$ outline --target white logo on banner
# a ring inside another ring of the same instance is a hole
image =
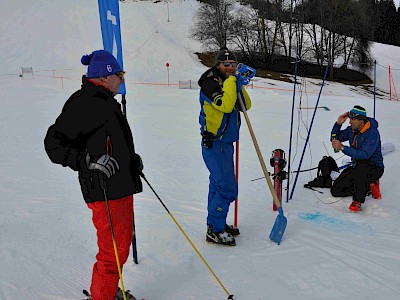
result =
[[[112,15],[111,11],[109,10],[107,10],[107,19],[111,21],[113,25],[117,25],[116,18],[116,16]]]
[[[117,26],[116,16],[111,14],[113,13],[109,10],[107,12],[107,20],[111,21],[111,23],[115,26]],[[118,49],[117,48],[116,40],[114,32],[113,33],[113,38],[112,53],[115,58],[117,58]]]

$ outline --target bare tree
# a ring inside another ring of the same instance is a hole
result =
[[[359,0],[241,0],[242,8],[237,9],[234,0],[207,0],[208,4],[202,4],[196,15],[195,24],[192,30],[192,36],[208,47],[213,48],[231,45],[242,52],[242,57],[248,61],[256,58],[268,63],[277,56],[284,57],[291,59],[293,55],[293,50],[297,48],[300,59],[318,64],[323,69],[324,64],[329,64],[331,72],[328,77],[333,78],[333,70],[334,64],[341,63],[341,68],[346,68],[350,64],[357,65],[360,70],[368,70],[371,64],[369,49],[370,45],[367,40],[371,33],[368,23],[371,17],[368,8],[374,0],[368,0],[368,5]]]
[[[271,10],[272,16],[274,23],[274,29],[272,41],[271,50],[271,54],[274,55],[276,50],[276,48],[278,41],[278,36],[281,32],[282,27],[281,18],[282,4],[282,0],[271,0]]]
[[[290,0],[289,11],[289,23],[288,36],[289,44],[288,49],[289,47],[289,54],[288,52],[289,60],[292,56],[292,50],[293,36],[294,36],[296,31],[295,28],[296,25],[294,24],[297,24],[297,18],[294,17],[294,10],[295,0]]]
[[[241,2],[250,4],[256,12],[254,15],[257,21],[256,22],[257,34],[259,41],[259,47],[258,51],[262,53],[265,58],[269,57],[272,49],[270,39],[271,30],[268,26],[268,19],[270,19],[272,15],[272,12],[270,0],[246,0]]]
[[[259,31],[258,24],[258,15],[256,10],[248,6],[244,6],[235,13],[235,17],[232,24],[232,30],[233,36],[232,40],[237,49],[239,49],[242,53],[243,58],[250,62],[255,56],[261,47],[261,40],[258,35]]]
[[[198,11],[196,12],[194,25],[191,29],[191,36],[195,39],[201,42],[210,49],[220,48],[228,44],[232,37],[231,30],[232,32],[232,24],[233,20],[232,13],[234,0],[208,0],[209,4],[202,3]]]

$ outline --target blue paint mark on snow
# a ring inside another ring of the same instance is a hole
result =
[[[319,212],[314,213],[303,213],[299,214],[299,218],[304,221],[312,222],[312,223],[333,229],[339,231],[343,231],[359,233],[372,232],[373,230],[371,226],[364,223],[360,223],[349,221],[344,220],[326,215]]]

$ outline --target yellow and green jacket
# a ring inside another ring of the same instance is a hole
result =
[[[241,109],[237,99],[236,76],[229,76],[227,79],[215,66],[205,72],[200,78],[198,83],[201,88],[200,93],[200,104],[201,108],[199,118],[201,135],[205,131],[213,133],[215,140],[223,142],[236,142],[239,138],[239,131],[241,123],[240,113]],[[251,106],[251,100],[244,87],[240,90],[244,105],[248,111]]]

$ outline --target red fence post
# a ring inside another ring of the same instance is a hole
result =
[[[239,184],[238,177],[239,179],[239,141],[236,141],[236,164],[235,168],[236,178],[237,184]],[[234,227],[238,227],[238,196],[236,200],[235,199],[234,214]]]

